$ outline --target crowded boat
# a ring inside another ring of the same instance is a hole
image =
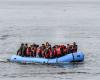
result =
[[[55,45],[53,46],[48,42],[45,43],[41,45],[37,45],[39,44],[34,43],[30,45],[26,43],[24,44],[25,43],[21,43],[20,47],[17,52],[17,55],[24,57],[32,57],[47,58],[58,58],[67,54],[78,52],[77,51],[78,46],[77,46],[76,42],[71,43],[73,44],[59,45]]]

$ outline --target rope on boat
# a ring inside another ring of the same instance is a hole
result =
[[[58,58],[56,56],[56,63],[58,63]]]
[[[49,60],[49,58],[47,62],[48,64]]]
[[[73,60],[74,61],[75,61],[74,54],[72,52]]]

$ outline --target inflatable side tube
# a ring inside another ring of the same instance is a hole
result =
[[[40,58],[26,57],[22,57],[17,55],[13,55],[9,60],[12,62],[16,62],[27,63],[63,63],[64,61],[64,63],[68,62],[77,61],[83,61],[84,59],[84,54],[81,52],[75,52],[77,53],[73,53],[67,54],[64,56],[57,58],[52,59]]]
[[[73,59],[73,61],[79,61],[77,62],[84,61],[84,54],[82,52],[78,52],[76,53],[72,53]]]

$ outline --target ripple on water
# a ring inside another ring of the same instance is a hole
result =
[[[0,36],[0,40],[5,40],[10,37],[10,35],[6,35],[8,34]]]

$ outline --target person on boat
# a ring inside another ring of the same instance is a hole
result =
[[[73,42],[72,49],[73,52],[77,52],[77,46],[76,42]]]
[[[32,45],[33,47],[37,45],[35,44],[34,42]]]
[[[47,56],[47,58],[53,58],[54,56],[54,51],[53,47],[49,46]]]
[[[63,52],[65,56],[68,52],[68,50],[66,46],[64,46],[63,51]]]
[[[45,58],[53,58],[57,57],[56,49],[55,45],[54,47],[49,46],[45,48]]]
[[[49,42],[46,42],[45,45],[45,47],[51,47],[51,43],[50,45]]]
[[[73,53],[73,45],[71,43],[70,48],[70,53]]]
[[[26,52],[26,57],[31,57],[32,51],[31,52],[31,47],[29,47],[31,46],[27,47]]]
[[[34,52],[34,48],[33,45],[30,45],[31,49],[31,57],[35,57],[34,54],[35,50]]]
[[[44,56],[46,57],[44,58],[49,58],[49,54],[50,56],[49,52],[49,48],[50,47],[46,46],[45,51],[43,52],[45,52]]]
[[[17,55],[22,56],[23,56],[24,52],[24,43],[22,43],[20,47],[17,51]]]
[[[54,52],[53,57],[54,58],[58,57],[57,56],[56,45],[53,47],[53,54]]]
[[[39,47],[39,45],[35,43],[33,43],[33,47]]]
[[[50,50],[50,58],[54,58],[56,54],[56,53],[55,49],[56,51],[55,47],[51,47]]]
[[[27,42],[24,46],[24,51],[23,56],[27,56],[27,52],[26,54],[27,51],[26,51],[28,47],[28,46]]]
[[[60,57],[61,55],[61,48],[58,44],[56,47],[57,55],[57,57]]]
[[[42,52],[41,47],[38,47],[36,53],[37,58],[38,57],[42,57]]]
[[[41,46],[44,50],[46,48],[45,45],[46,44],[41,44],[43,45]]]
[[[42,58],[43,56],[45,59],[45,47],[46,49],[45,44],[42,44],[41,49]]]
[[[70,44],[67,44],[67,54],[71,53],[71,49]]]
[[[44,51],[44,56],[45,58],[49,58],[50,57],[49,48],[52,46],[48,43],[50,42],[47,42],[43,45],[45,45],[44,48],[45,48]]]
[[[37,48],[40,46],[36,44],[33,46],[34,50],[34,57],[36,57]]]
[[[64,52],[64,49],[65,45],[60,45],[61,55],[62,57],[65,53]]]
[[[36,57],[37,48],[40,46],[34,43],[30,46],[31,48],[31,53],[32,51],[31,56],[32,57]]]

